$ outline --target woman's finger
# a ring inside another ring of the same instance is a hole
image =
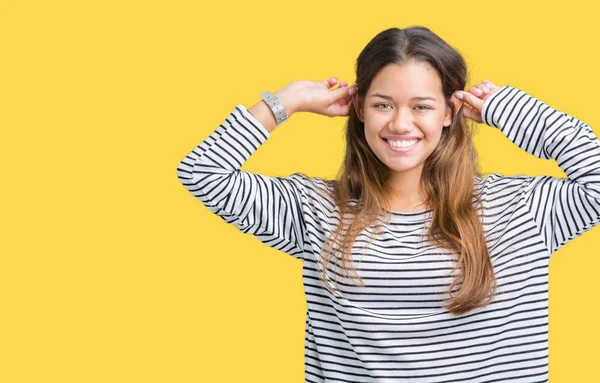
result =
[[[330,78],[325,80],[320,83],[322,83],[329,88],[333,87],[337,82],[337,78],[336,77],[332,77]]]
[[[463,116],[464,116],[479,123],[481,123],[480,119],[480,115],[478,115],[476,110],[470,106],[465,104],[463,107]]]
[[[484,79],[482,82],[490,86],[495,87],[496,87],[496,85],[492,83],[492,82],[487,79]]]
[[[357,89],[354,83],[353,85],[349,87],[354,88],[354,90],[352,90],[352,94],[350,91],[348,94],[344,99],[343,102],[343,104],[348,104],[352,102],[353,94],[356,93]],[[347,82],[346,84],[345,82],[346,86],[348,86]]]
[[[345,116],[349,115],[350,107],[350,105],[348,104],[342,104],[344,105],[340,105],[340,110],[339,108],[338,116]]]
[[[346,98],[350,96],[347,96],[340,99],[336,99],[334,102],[340,105],[342,105],[346,103]],[[345,87],[347,87],[348,84],[345,81],[341,80],[340,79],[338,89]]]
[[[486,79],[484,79],[483,82],[485,84],[489,87],[490,87],[492,91],[499,89],[499,87],[498,86],[494,84],[490,81]]]
[[[331,117],[338,116],[345,116],[349,115],[350,110],[352,101],[352,96],[356,91],[355,87],[341,86],[336,89],[330,91],[330,104],[327,109],[329,111],[325,114]]]
[[[351,103],[352,101],[353,96],[354,95],[350,94],[349,95],[345,97],[344,102],[347,104]]]
[[[482,84],[475,84],[469,91],[469,92],[479,97],[489,94],[491,90],[490,89],[490,88]]]
[[[476,109],[468,105],[464,104],[463,107],[463,115],[468,118],[478,123],[482,123],[481,115],[479,111]]]
[[[350,95],[352,95],[356,92],[356,88],[352,87],[344,86],[346,87],[338,87],[338,88],[331,91],[332,102],[334,102],[341,99],[344,99]]]
[[[477,96],[481,96],[483,93],[481,89],[476,86],[474,86],[468,91],[471,93]]]
[[[482,100],[476,96],[468,92],[457,90],[454,95],[461,100],[469,104],[473,107],[479,111],[481,110],[484,103],[484,100]]]
[[[491,91],[490,87],[485,84],[478,84],[478,88],[482,90],[484,94],[488,95]]]

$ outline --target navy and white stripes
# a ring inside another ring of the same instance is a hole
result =
[[[240,170],[241,166],[259,146],[269,138],[270,134],[246,109],[243,105],[239,104],[220,126],[179,164],[177,171],[182,184],[209,209],[228,223],[233,224],[243,232],[254,235],[270,246],[283,251],[298,258],[302,257],[305,231],[301,207],[301,194],[304,181],[299,176],[281,177],[269,177]]]
[[[533,216],[548,250],[552,254],[566,243],[600,222],[600,142],[592,130],[587,124],[556,109],[518,89],[504,86],[482,107],[482,120],[488,125],[499,128],[505,136],[522,149],[542,159],[554,159],[569,178],[556,178],[548,176],[531,177],[524,196],[527,209]]]
[[[356,238],[352,255],[365,287],[360,287],[337,270],[328,268],[326,274],[336,291],[329,292],[321,281],[320,250],[326,237],[339,223],[339,212],[332,198],[321,196],[310,181],[299,173],[284,177],[271,177],[239,170],[243,163],[270,137],[269,132],[239,103],[222,124],[180,162],[176,171],[182,184],[210,210],[245,233],[254,235],[265,244],[303,261],[303,282],[307,300],[305,339],[305,378],[310,382],[548,382],[548,261],[561,246],[600,223],[600,142],[589,126],[514,87],[503,86],[483,103],[482,117],[485,123],[498,129],[516,145],[539,158],[556,160],[569,178],[518,175],[509,177],[496,173],[473,180],[484,204],[484,230],[498,285],[498,293],[491,304],[460,316],[453,316],[442,308],[452,279],[453,254],[422,240],[431,211],[412,213],[391,212],[391,223],[369,243],[372,231],[369,227]],[[313,179],[321,190],[330,190],[330,186],[320,178]]]

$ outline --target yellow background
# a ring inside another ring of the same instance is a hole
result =
[[[2,187],[2,226],[0,282],[0,382],[303,382],[305,305],[300,261],[266,246],[215,216],[181,186],[176,176],[177,163],[219,125],[238,102],[251,107],[264,89],[274,91],[296,79],[322,80],[332,75],[352,83],[356,56],[376,33],[393,26],[425,25],[463,53],[471,71],[469,86],[487,78],[498,85],[513,85],[588,123],[600,134],[598,55],[596,36],[600,35],[598,13],[579,0],[549,7],[543,2],[504,2],[495,6],[481,1],[440,2],[404,1],[209,2],[173,1],[3,1],[0,5],[0,103]],[[599,382],[597,347],[600,342],[598,316],[600,228],[595,228],[563,247],[550,262],[550,382]],[[334,177],[343,155],[342,119],[300,113],[277,130],[242,169],[269,175],[287,175],[299,170],[313,176]],[[519,149],[498,131],[481,124],[476,137],[483,172],[565,176],[555,162],[540,160]]]

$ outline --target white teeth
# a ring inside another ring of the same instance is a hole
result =
[[[397,147],[405,148],[410,147],[417,143],[418,141],[419,140],[405,141],[392,141],[388,140],[388,143],[390,143],[390,145]]]

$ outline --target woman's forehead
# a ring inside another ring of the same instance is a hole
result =
[[[369,88],[367,96],[378,94],[391,97],[393,99],[405,99],[424,98],[429,97],[439,99],[442,94],[442,86],[441,81],[436,71],[430,66],[417,63],[408,63],[400,65],[396,64],[391,64],[381,69],[374,78]]]

